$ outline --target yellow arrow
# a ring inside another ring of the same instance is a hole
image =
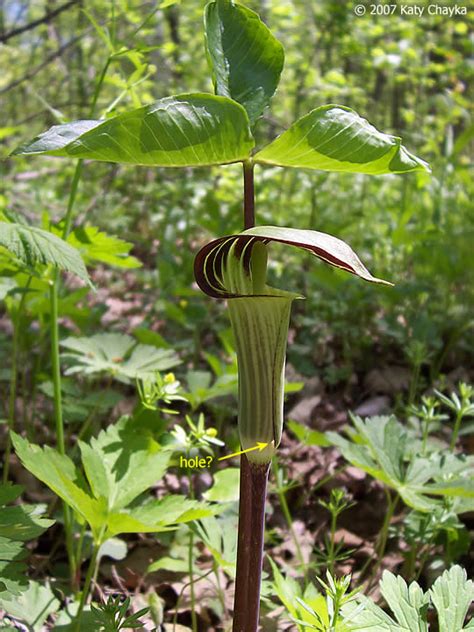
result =
[[[237,456],[246,453],[257,450],[262,451],[269,445],[269,443],[259,442],[257,442],[256,446],[227,455],[223,457],[221,457],[217,460],[219,461]]]

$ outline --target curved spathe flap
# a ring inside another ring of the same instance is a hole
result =
[[[252,282],[251,259],[254,248],[257,243],[267,244],[273,242],[282,243],[308,251],[316,257],[335,267],[345,270],[369,282],[391,285],[393,284],[373,276],[367,269],[353,250],[343,241],[331,235],[316,231],[273,226],[260,226],[251,228],[239,234],[221,237],[205,245],[197,254],[194,266],[195,278],[201,290],[210,296],[216,298],[230,298],[245,295],[257,295],[276,296],[279,291],[266,287],[260,292],[252,291]],[[226,271],[231,253],[242,260],[243,265],[240,267],[242,278],[240,283],[229,284],[229,277]],[[235,287],[242,287],[248,291],[236,291]]]

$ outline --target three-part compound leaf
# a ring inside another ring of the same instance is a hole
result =
[[[4,247],[25,265],[34,268],[36,264],[53,265],[60,269],[74,274],[87,283],[91,283],[83,260],[78,250],[54,234],[38,228],[17,223],[12,223],[0,221],[0,246]]]
[[[206,47],[216,93],[231,98],[243,105],[247,112],[251,124],[253,125],[268,104],[278,85],[284,62],[284,48],[255,12],[230,0],[215,0],[207,5],[205,12]]]
[[[243,107],[231,99],[204,93],[178,95],[162,99],[152,104],[103,120],[94,121],[88,120],[54,126],[44,133],[15,150],[14,154],[43,154],[139,165],[170,167],[186,167],[226,164],[246,160],[255,144],[250,131],[248,118]]]
[[[399,173],[423,170],[429,171],[428,164],[410,153],[401,143],[400,138],[380,132],[350,108],[344,106],[330,104],[317,108],[301,118],[271,143],[258,152],[254,157],[255,162],[263,164],[330,171],[349,172],[378,175],[378,174]]]

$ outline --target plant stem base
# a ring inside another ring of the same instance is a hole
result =
[[[260,590],[263,554],[266,491],[270,464],[258,464],[250,463],[244,454],[241,458],[239,518],[237,564],[234,607],[233,632],[256,632],[258,628],[260,600]]]

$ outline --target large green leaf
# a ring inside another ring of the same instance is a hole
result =
[[[256,13],[245,7],[230,0],[216,0],[207,5],[205,15],[206,46],[213,77],[216,93],[233,99],[244,106],[252,125],[260,115],[276,90],[284,62],[284,51],[282,45],[272,34]]]
[[[89,444],[80,444],[82,461],[89,485],[70,459],[51,448],[34,445],[12,432],[12,437],[16,453],[24,466],[51,489],[81,516],[90,525],[95,541],[100,544],[119,533],[154,532],[172,530],[175,525],[205,517],[213,513],[207,504],[174,495],[140,505],[136,497],[157,482],[164,475],[171,453],[165,450],[128,418],[123,418],[115,425],[102,432]]]
[[[156,532],[162,532],[174,529],[176,525],[196,520],[212,515],[215,511],[204,503],[177,495],[171,495],[159,500],[153,500],[133,509],[109,514],[108,522],[108,535],[114,535],[119,533]]]
[[[430,171],[427,163],[410,153],[401,143],[400,138],[380,132],[354,111],[344,106],[330,104],[317,108],[297,121],[286,131],[256,154],[254,158],[255,162],[272,165],[322,170],[376,174],[399,173],[422,170]]]
[[[220,503],[235,502],[239,499],[239,480],[240,472],[239,468],[233,468],[229,467],[226,469],[220,470],[214,474],[214,483],[212,487],[202,495],[206,500]]]
[[[33,268],[38,264],[53,265],[60,269],[73,273],[85,282],[90,283],[89,277],[83,260],[79,251],[56,235],[38,228],[17,223],[12,223],[0,221],[0,245],[5,248],[24,264]]]
[[[92,159],[110,162],[169,167],[200,166],[232,163],[247,159],[254,145],[250,131],[248,118],[243,107],[228,98],[201,93],[179,95],[162,99],[152,104],[124,113],[103,121],[80,121],[56,126],[15,150],[14,154],[41,154]]]
[[[103,522],[106,506],[104,502],[100,502],[91,496],[88,491],[82,476],[76,469],[72,460],[48,446],[43,447],[30,443],[18,435],[12,432],[12,440],[18,457],[26,469],[49,487],[55,493],[87,521],[95,533],[99,532]]]
[[[90,444],[80,443],[83,464],[90,486],[96,498],[101,497],[106,498],[109,510],[119,510],[130,504],[135,498],[162,478],[167,468],[171,453],[160,450],[160,446],[150,437],[136,431],[131,425],[128,418],[124,417],[115,424],[100,432],[97,438],[92,438]]]

